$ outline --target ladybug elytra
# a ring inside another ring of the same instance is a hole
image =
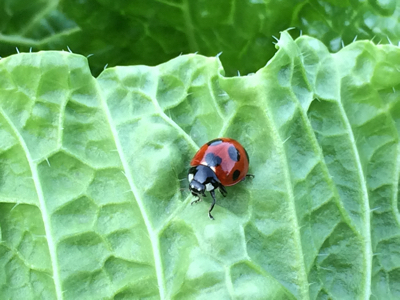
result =
[[[248,173],[249,163],[248,154],[242,145],[234,139],[226,138],[217,138],[203,145],[194,156],[190,164],[191,166],[188,173],[189,189],[192,195],[199,197],[191,204],[201,201],[201,196],[206,197],[205,192],[209,191],[213,199],[211,206],[208,213],[210,219],[214,219],[211,213],[215,204],[215,189],[219,189],[224,198],[227,194],[225,186],[231,186],[243,180],[248,176],[254,177]]]

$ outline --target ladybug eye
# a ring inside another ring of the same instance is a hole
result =
[[[200,194],[204,193],[205,187],[205,186],[194,179],[190,182],[189,188],[192,193],[199,194]]]

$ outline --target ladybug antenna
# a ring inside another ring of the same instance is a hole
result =
[[[215,195],[215,194],[214,190],[211,190],[210,193],[213,199],[213,201],[209,210],[208,214],[210,219],[214,220],[214,218],[211,214],[211,212],[213,209],[216,202]]]

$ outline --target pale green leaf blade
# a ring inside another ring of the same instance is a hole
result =
[[[396,298],[400,292],[398,185],[399,170],[398,153],[400,51],[394,46],[376,46],[368,42],[357,42],[332,55],[320,41],[305,36],[294,41],[284,32],[278,43],[279,50],[267,66],[250,76],[225,78],[219,59],[193,55],[182,56],[156,67],[138,66],[107,69],[96,79],[92,77],[85,58],[70,53],[48,52],[15,55],[0,62],[0,265],[4,270],[0,275],[0,294],[2,298],[49,299],[138,298],[160,299],[217,298],[305,299]],[[249,152],[253,179],[228,188],[228,198],[218,195],[213,222],[207,216],[210,196],[204,202],[191,206],[192,197],[187,190],[186,172],[191,158],[201,144],[218,136],[228,136],[238,139]]]

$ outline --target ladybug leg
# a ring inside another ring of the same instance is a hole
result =
[[[256,176],[252,174],[248,174],[240,181],[243,181],[248,177],[254,178]]]
[[[197,197],[199,198],[191,202],[191,205],[193,205],[193,204],[203,200],[201,198],[200,196]]]
[[[215,195],[215,194],[214,190],[211,190],[210,193],[213,199],[213,201],[209,210],[208,214],[210,219],[214,220],[214,218],[211,214],[211,212],[213,209],[216,202]]]
[[[227,194],[227,192],[224,186],[220,184],[219,187],[221,193],[225,198]]]

